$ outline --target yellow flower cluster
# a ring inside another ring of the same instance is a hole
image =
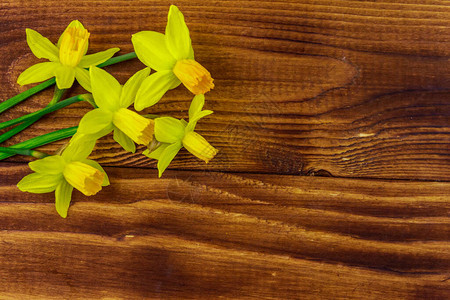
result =
[[[18,184],[18,188],[22,191],[36,193],[46,193],[55,191],[55,204],[57,212],[64,218],[67,216],[67,212],[70,204],[72,191],[75,188],[84,194],[88,196],[94,195],[101,190],[103,186],[109,185],[109,179],[102,167],[96,162],[87,158],[95,146],[95,140],[88,139],[84,136],[78,136],[77,142],[71,143],[63,150],[61,154],[50,156],[29,163],[29,168],[35,172],[24,177]]]
[[[204,137],[193,130],[200,119],[214,112],[202,109],[205,103],[204,94],[214,88],[213,80],[208,70],[195,60],[190,34],[182,14],[176,6],[172,5],[169,11],[165,34],[152,31],[144,31],[134,34],[131,39],[137,57],[146,67],[132,76],[123,86],[110,74],[97,66],[112,57],[120,49],[114,48],[94,54],[87,55],[90,34],[79,21],[72,21],[64,31],[56,45],[35,31],[27,28],[27,42],[32,52],[39,58],[47,58],[49,62],[39,63],[25,70],[18,78],[18,83],[22,85],[42,81],[55,76],[58,88],[62,90],[71,87],[75,79],[88,91],[92,93],[94,109],[85,114],[81,119],[76,133],[62,153],[29,163],[30,168],[35,172],[23,178],[18,184],[19,189],[29,192],[42,193],[55,191],[56,209],[62,217],[66,217],[70,202],[73,187],[88,196],[94,195],[109,183],[108,177],[100,165],[94,161],[87,159],[95,146],[96,140],[112,132],[114,139],[127,151],[135,153],[136,143],[147,147],[143,154],[158,161],[158,168],[160,177],[182,147],[200,159],[208,163],[218,152]],[[194,96],[189,109],[189,122],[165,116],[150,118],[136,113],[157,103],[168,90],[176,88],[182,83]],[[133,103],[135,111],[129,108]]]

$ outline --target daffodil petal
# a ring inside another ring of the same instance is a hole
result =
[[[98,107],[114,111],[119,107],[119,101],[122,88],[118,81],[114,77],[104,70],[96,67],[90,67],[90,73],[92,92],[95,101]]]
[[[90,92],[92,92],[91,84],[90,80],[89,71],[86,71],[88,70],[82,68],[76,67],[75,70],[75,77],[78,83],[86,90]]]
[[[104,174],[104,178],[103,181],[102,186],[106,186],[110,185],[110,182],[106,172],[104,170],[99,163],[93,160],[88,159],[84,159],[79,161],[81,162],[95,168],[100,171]]]
[[[88,135],[91,135],[97,139],[109,133],[113,130],[113,126],[112,122],[113,118],[113,113],[107,110],[99,108],[88,112],[84,115],[79,124],[78,128],[77,133]]]
[[[136,95],[134,106],[137,111],[140,111],[157,103],[168,90],[174,88],[182,82],[174,75],[172,71],[159,71],[152,74],[143,81]]]
[[[83,56],[78,66],[82,68],[88,68],[91,66],[96,66],[104,62],[112,57],[116,52],[120,51],[120,49],[118,48],[110,48],[110,49],[93,54],[91,54]]]
[[[61,217],[66,218],[67,216],[68,209],[70,205],[73,188],[66,180],[62,180],[58,186],[57,187],[55,193],[55,207],[58,213]]]
[[[165,143],[172,143],[177,142],[182,140],[184,136],[185,129],[182,123],[177,119],[170,117],[161,117],[156,119],[155,120],[155,137],[157,141]]]
[[[62,179],[62,174],[53,175],[36,173],[32,173],[24,177],[17,185],[20,190],[24,192],[39,193],[46,193],[51,192],[55,190]]]
[[[188,27],[185,22],[183,14],[179,10],[175,5],[171,5],[169,11],[167,24],[165,32],[166,45],[169,51],[173,56],[176,60],[189,59],[193,59],[193,53],[191,40]]]
[[[143,154],[150,158],[159,160],[162,154],[165,150],[170,144],[166,143],[162,143],[158,148],[151,152],[147,149],[143,152]]]
[[[205,102],[205,98],[203,94],[201,94],[195,96],[192,101],[189,110],[189,119],[192,119],[196,113],[200,112],[201,111],[203,107]]]
[[[159,173],[159,177],[161,177],[166,168],[167,168],[176,155],[182,147],[181,143],[177,142],[168,146],[160,156],[157,166]]]
[[[141,70],[136,73],[124,84],[120,97],[120,107],[125,108],[126,108],[131,105],[134,101],[136,97],[137,92],[141,85],[143,81],[150,73],[150,68],[146,68],[142,70]]]
[[[130,152],[135,153],[136,148],[135,144],[132,139],[123,133],[120,129],[116,128],[115,127],[113,137],[115,141],[121,145],[126,151]]]
[[[199,120],[204,117],[213,113],[213,111],[209,110],[205,110],[195,114],[191,120],[191,117],[185,131],[186,133],[194,130],[196,125],[198,121]]]
[[[77,161],[85,159],[90,155],[94,148],[97,140],[90,135],[86,135],[78,133],[73,136],[67,147],[62,152],[61,156],[66,162]]]
[[[61,156],[57,155],[52,155],[54,156],[49,156],[39,160],[33,161],[28,164],[31,170],[38,173],[45,174],[53,175],[62,174],[65,165],[65,161],[64,160]]]
[[[166,43],[164,35],[160,33],[152,31],[142,31],[132,35],[132,41],[136,54],[140,61],[149,67],[157,71],[170,70],[175,66],[176,60],[170,53],[166,46]]]
[[[42,62],[44,63],[39,63],[32,66],[28,68],[19,75],[17,82],[20,85],[24,85],[37,82],[41,82],[55,76],[55,71],[60,65],[59,63],[51,62]]]
[[[75,68],[69,66],[59,65],[56,69],[55,71],[56,83],[59,89],[66,89],[70,88],[73,84],[75,77]]]
[[[26,32],[27,42],[30,48],[34,55],[38,58],[45,58],[51,61],[55,62],[59,61],[59,49],[49,40],[36,31],[31,29],[26,28]]]

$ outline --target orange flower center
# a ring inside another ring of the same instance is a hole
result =
[[[121,108],[115,112],[113,120],[114,125],[135,142],[139,144],[146,145],[150,143],[153,138],[154,130],[154,121],[146,118],[140,115],[135,112],[125,108]]]
[[[213,79],[208,71],[200,64],[194,60],[190,59],[178,60],[173,69],[174,73],[183,84],[195,95],[204,94],[214,88]]]

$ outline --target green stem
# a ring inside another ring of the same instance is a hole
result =
[[[59,130],[33,138],[23,142],[14,145],[7,148],[18,149],[20,148],[25,149],[32,149],[38,147],[63,139],[73,136],[76,133],[78,126],[68,128]],[[10,153],[0,153],[0,160],[5,159],[14,155]]]
[[[12,129],[1,135],[0,136],[0,144],[5,141],[27,128],[34,123],[40,119],[40,117],[38,117],[25,121],[24,123],[20,124]],[[62,97],[64,93],[66,90],[65,89],[61,90],[56,87],[58,86],[55,86],[55,92],[54,96],[52,100],[47,106],[51,106],[58,102]]]
[[[6,128],[13,125],[29,120],[42,117],[42,116],[74,103],[84,100],[84,95],[79,95],[64,100],[55,104],[51,106],[47,106],[47,107],[32,113],[19,117],[15,119],[0,123],[0,129]]]
[[[1,135],[0,136],[0,143],[2,143],[12,137],[18,133],[22,131],[31,125],[35,122],[39,120],[41,118],[34,118],[29,120],[28,120],[21,124],[8,131]]]
[[[26,121],[9,130],[0,136],[0,144],[24,130],[30,126],[34,123],[38,121],[41,117],[37,117],[39,118],[34,118]],[[53,105],[59,101],[62,97],[65,94],[63,93],[67,90],[60,90],[55,84],[55,93],[52,100],[47,106],[49,106]]]
[[[48,80],[25,91],[4,101],[0,103],[0,114],[10,108],[23,101],[33,95],[47,88],[55,83],[55,77]],[[131,52],[123,55],[111,58],[102,64],[98,65],[98,67],[103,67],[107,66],[121,62],[133,59],[137,57],[135,53]]]
[[[59,89],[56,84],[53,98],[52,99],[49,103],[48,106],[51,106],[57,103],[62,97],[67,89]]]
[[[135,52],[131,52],[126,54],[111,58],[105,62],[101,64],[100,64],[96,67],[100,67],[100,68],[114,64],[129,60],[136,58],[137,58],[137,56]]]
[[[41,159],[42,158],[49,156],[48,154],[38,151],[29,149],[21,148],[14,148],[0,147],[0,153],[5,153],[15,155],[17,154],[26,156],[30,156]]]
[[[150,119],[155,119],[161,116],[154,114],[144,114],[146,115],[141,115],[144,117]]]
[[[54,84],[55,84],[55,78],[52,78],[23,92],[4,101],[0,103],[0,113],[1,113],[15,105],[19,103],[33,95],[41,91]]]

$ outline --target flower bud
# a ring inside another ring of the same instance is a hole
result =
[[[200,159],[205,161],[207,164],[219,151],[208,143],[205,138],[193,131],[187,133],[184,137],[182,141],[184,147],[191,153]]]

